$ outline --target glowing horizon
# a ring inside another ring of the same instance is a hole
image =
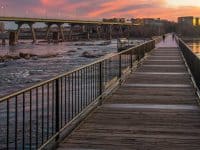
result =
[[[128,18],[158,18],[171,20],[176,21],[178,17],[183,16],[199,16],[200,12],[200,1],[198,2],[195,0],[150,0],[152,1],[146,0],[137,0],[139,1],[131,0],[92,0],[94,1],[88,0],[54,0],[14,0],[16,1],[10,0],[1,0],[0,5],[5,7],[0,9],[0,16],[5,16],[28,17],[52,18],[75,19],[79,19],[98,20],[104,18],[111,18],[115,17]]]
[[[168,5],[173,6],[179,7],[182,6],[196,6],[200,7],[200,0],[199,2],[196,0],[176,0],[178,1],[172,0],[167,0]]]

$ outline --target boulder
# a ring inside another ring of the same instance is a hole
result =
[[[82,53],[82,57],[91,58],[96,58],[99,57],[94,54],[87,51],[86,51]]]

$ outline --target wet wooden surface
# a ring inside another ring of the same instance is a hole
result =
[[[94,111],[74,132],[59,145],[58,150],[68,149],[71,150],[88,149],[120,149],[124,150],[128,149],[133,150],[200,150],[200,110],[197,101],[198,99],[189,74],[182,58],[181,53],[171,38],[170,36],[165,42],[158,45],[156,50],[148,57],[135,73],[130,76],[126,81],[110,98],[105,101],[103,105]]]

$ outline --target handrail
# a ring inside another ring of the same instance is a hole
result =
[[[150,51],[155,48],[155,40],[152,40],[131,48],[124,51],[117,53],[76,69],[57,76],[53,78],[12,94],[0,98],[0,127],[3,131],[0,137],[0,142],[5,140],[5,143],[0,143],[0,149],[11,149],[15,148],[22,149],[26,147],[30,147],[30,149],[37,149],[45,145],[54,139],[56,142],[59,138],[59,134],[68,123],[70,122],[82,112],[87,109],[90,104],[99,99],[107,92],[110,91],[111,87],[125,77],[128,69],[130,71],[134,66],[133,64],[139,61]]]
[[[200,68],[199,70],[200,66],[200,59],[192,50],[181,38],[177,37],[176,38],[176,42],[177,42],[179,46],[182,51],[188,66],[192,74],[196,84],[198,88],[199,90],[200,88]]]
[[[133,26],[137,26],[141,24],[139,24],[127,23],[126,21],[125,23],[119,22],[106,22],[100,21],[84,20],[76,20],[66,19],[62,19],[46,18],[34,18],[18,17],[14,17],[10,16],[8,17],[4,17],[0,16],[0,21],[15,21],[32,22],[42,22],[59,23],[72,23],[76,24],[74,23],[85,24],[90,24],[107,25],[116,25]]]

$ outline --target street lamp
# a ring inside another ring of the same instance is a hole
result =
[[[6,8],[9,6],[6,4],[1,4],[1,12],[2,16],[5,16],[6,14]]]
[[[4,9],[4,5],[2,3],[1,5],[1,16],[3,16]]]
[[[27,11],[26,9],[25,17],[28,17],[29,13],[28,9]]]

